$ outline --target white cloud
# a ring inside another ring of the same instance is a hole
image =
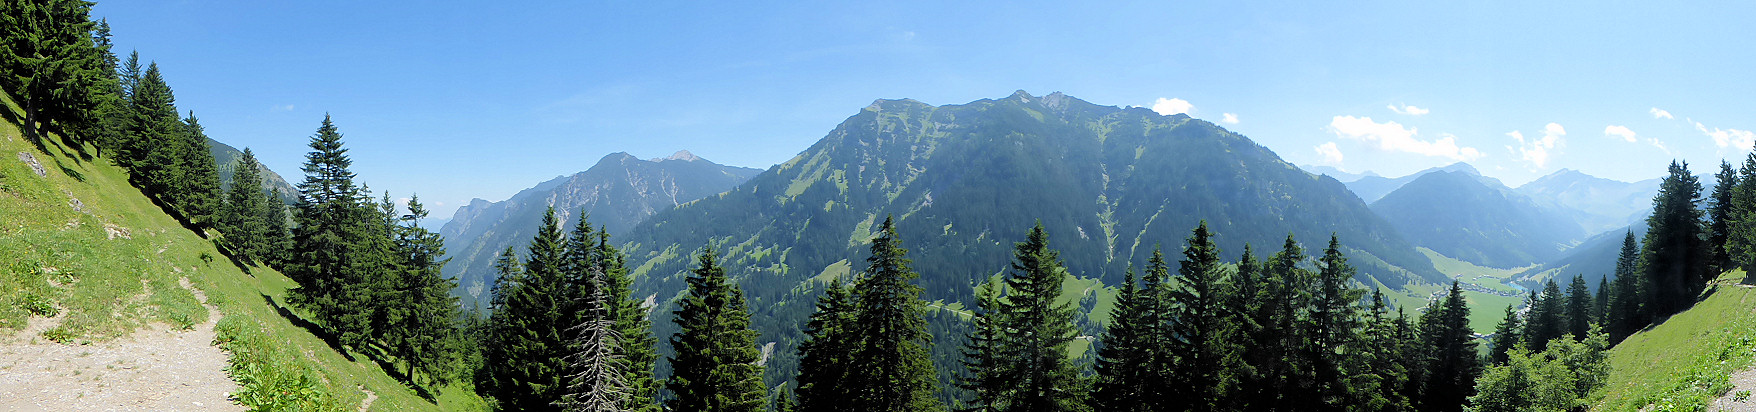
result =
[[[1654,107],[1649,110],[1649,113],[1653,115],[1654,118],[1670,119],[1674,119],[1673,115],[1667,111]]]
[[[295,105],[291,104],[285,105],[279,105],[271,106],[270,111],[292,111],[295,109]]]
[[[1756,132],[1746,130],[1714,128],[1710,131],[1706,126],[1697,121],[1695,124],[1697,130],[1712,138],[1718,147],[1723,148],[1734,146],[1739,149],[1749,150],[1756,144]]]
[[[1671,150],[1656,138],[1648,138],[1648,142],[1653,146],[1669,155],[1674,154]]]
[[[1233,124],[1238,124],[1239,120],[1236,114],[1232,113],[1223,113],[1221,121],[1222,123]]]
[[[1332,141],[1317,146],[1313,149],[1322,157],[1321,164],[1339,167],[1342,163],[1344,159],[1344,155],[1339,149],[1336,143]]]
[[[1637,142],[1636,133],[1627,127],[1618,125],[1606,126],[1604,132],[1606,136],[1618,137],[1630,143]]]
[[[1520,144],[1516,149],[1522,160],[1530,162],[1536,168],[1543,168],[1551,157],[1550,150],[1565,145],[1563,136],[1567,133],[1562,126],[1556,123],[1549,123],[1544,128],[1542,138],[1527,139],[1519,130],[1506,133]]]
[[[1179,98],[1158,98],[1151,107],[1153,111],[1166,116],[1177,114],[1184,114],[1188,113],[1193,109],[1193,105],[1187,101]]]
[[[1335,116],[1330,126],[1331,131],[1341,137],[1351,139],[1377,143],[1380,149],[1384,150],[1414,153],[1428,156],[1443,157],[1461,161],[1473,160],[1484,156],[1480,151],[1472,147],[1461,147],[1457,145],[1455,136],[1446,134],[1434,141],[1427,141],[1417,138],[1418,130],[1414,128],[1407,128],[1393,121],[1382,123],[1375,122],[1368,117]]]
[[[1390,110],[1398,114],[1418,116],[1430,113],[1430,109],[1425,109],[1410,105],[1406,105],[1399,107],[1393,104],[1388,106]]]

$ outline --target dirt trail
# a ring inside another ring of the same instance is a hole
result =
[[[1748,395],[1756,392],[1756,369],[1749,369],[1734,373],[1728,379],[1734,387],[1720,398],[1711,403],[1706,410],[1711,411],[1728,411],[1745,412],[1756,411],[1756,396]],[[1739,391],[1747,394],[1744,400],[1737,399]]]
[[[245,409],[230,401],[229,394],[239,388],[224,372],[228,357],[222,350],[212,345],[215,335],[213,327],[221,315],[200,290],[195,288],[185,278],[178,281],[208,309],[208,320],[188,331],[174,331],[161,323],[142,328],[130,336],[110,342],[90,345],[63,345],[43,339],[39,333],[59,325],[60,319],[32,318],[29,326],[15,335],[0,337],[0,389],[0,411],[114,410],[123,411],[240,411]]]

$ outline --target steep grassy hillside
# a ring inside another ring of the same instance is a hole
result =
[[[1611,349],[1612,372],[1603,397],[1592,409],[1611,411],[1686,411],[1699,410],[1731,388],[1728,377],[1733,373],[1749,368],[1756,359],[1756,289],[1751,288],[1743,271],[1733,271],[1721,276],[1694,307],[1630,337]]]
[[[99,344],[144,328],[185,328],[204,321],[208,314],[189,291],[178,286],[182,277],[204,292],[223,314],[218,324],[219,341],[233,354],[233,376],[245,389],[236,396],[265,404],[277,400],[290,409],[354,410],[366,396],[362,388],[376,393],[374,410],[481,410],[482,401],[463,386],[446,387],[430,401],[386,374],[380,365],[364,357],[348,358],[300,325],[309,325],[285,308],[284,297],[292,282],[277,272],[259,267],[246,272],[217,251],[212,242],[182,227],[128,183],[124,172],[101,157],[87,157],[52,135],[39,146],[23,138],[14,122],[0,124],[0,227],[0,286],[0,336],[16,335],[31,318],[61,314],[60,325],[40,337],[69,344]],[[20,158],[33,158],[44,167],[42,176]],[[16,106],[8,102],[1,114],[16,120]]]

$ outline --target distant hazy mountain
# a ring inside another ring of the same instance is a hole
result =
[[[229,188],[230,186],[236,160],[242,156],[242,151],[226,144],[209,138],[207,141],[216,164],[223,188]],[[260,166],[259,170],[262,177],[264,188],[270,190],[278,190],[284,203],[292,204],[297,202],[299,193],[296,188],[279,175],[265,166]]]
[[[1473,167],[1467,163],[1459,162],[1446,166],[1426,169],[1406,176],[1391,178],[1376,175],[1362,176],[1351,181],[1344,181],[1350,191],[1354,192],[1360,199],[1369,204],[1377,201],[1389,193],[1418,178],[1430,173],[1442,171],[1462,172],[1480,179],[1492,180],[1491,186],[1503,185],[1496,180],[1483,176]]]
[[[1660,179],[1651,179],[1630,183],[1591,176],[1575,170],[1563,169],[1520,186],[1516,190],[1542,202],[1549,202],[1578,212],[1574,217],[1589,234],[1629,226],[1650,211],[1653,197],[1657,194]],[[1713,184],[1712,176],[1708,175],[1702,182],[1705,192],[1710,192]]]
[[[1299,165],[1300,168],[1305,170],[1310,173],[1318,175],[1326,175],[1334,178],[1343,183],[1350,183],[1366,177],[1379,177],[1379,175],[1369,170],[1358,173],[1346,172],[1331,166],[1315,165]]]
[[[497,202],[475,199],[459,209],[440,231],[446,242],[451,262],[444,267],[444,275],[457,277],[468,298],[482,297],[493,280],[492,261],[509,245],[516,246],[521,253],[535,232],[545,210],[553,205],[563,217],[566,228],[570,228],[578,212],[588,213],[592,224],[618,237],[635,224],[660,211],[726,191],[758,173],[759,169],[720,165],[695,156],[686,151],[681,151],[667,158],[642,160],[626,153],[617,153],[606,156],[584,172],[556,178],[519,192],[508,200]]]
[[[1373,203],[1370,208],[1390,222],[1410,241],[1450,257],[1485,266],[1503,268],[1520,267],[1551,260],[1559,256],[1587,233],[1564,210],[1544,205],[1501,185],[1497,181],[1474,174],[1467,171],[1433,171],[1422,175]]]
[[[1618,228],[1600,233],[1584,241],[1580,245],[1565,252],[1562,256],[1514,275],[1511,282],[1521,286],[1534,289],[1542,282],[1548,279],[1556,279],[1558,283],[1567,283],[1574,275],[1584,275],[1589,287],[1595,291],[1601,279],[1613,273],[1626,234],[1632,231],[1636,238],[1636,248],[1648,229],[1644,221],[1637,221],[1634,225]]]

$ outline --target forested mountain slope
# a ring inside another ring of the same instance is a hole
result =
[[[1480,265],[1501,268],[1521,267],[1551,260],[1559,256],[1585,233],[1578,224],[1555,208],[1544,207],[1527,197],[1474,174],[1463,172],[1437,171],[1425,174],[1371,204],[1371,209],[1390,222],[1413,243],[1430,248],[1444,255]]]
[[[237,160],[244,154],[238,149],[219,141],[209,138],[207,142],[214,158],[223,188],[229,188],[234,174]],[[291,205],[297,202],[298,190],[280,175],[264,165],[259,165],[259,171],[265,189],[279,194],[283,203]]]
[[[493,260],[508,246],[518,246],[521,251],[538,229],[535,224],[550,205],[563,216],[572,217],[581,212],[588,214],[594,224],[614,235],[620,235],[636,224],[657,212],[728,190],[761,171],[757,169],[721,165],[698,157],[686,151],[680,151],[668,158],[644,160],[625,153],[608,154],[586,171],[550,180],[520,192],[505,201],[491,202],[477,199],[459,209],[439,232],[448,241],[450,262],[444,268],[444,276],[457,278],[467,305],[486,300],[487,285],[494,283]]]
[[[623,236],[639,293],[657,295],[656,325],[668,324],[669,303],[682,289],[682,275],[698,250],[713,248],[747,294],[765,341],[782,341],[778,354],[792,351],[787,345],[815,301],[815,290],[802,283],[809,279],[826,280],[861,268],[873,227],[887,216],[895,216],[900,237],[919,273],[925,299],[960,303],[971,298],[973,285],[1007,268],[1013,245],[1040,219],[1071,275],[1119,283],[1126,266],[1143,264],[1156,245],[1173,254],[1198,221],[1207,220],[1227,258],[1241,254],[1245,243],[1256,245],[1260,257],[1292,233],[1314,250],[1336,232],[1361,270],[1360,281],[1397,287],[1413,280],[1443,281],[1430,262],[1337,181],[1308,174],[1244,137],[1187,115],[1162,116],[1146,109],[1099,106],[1057,93],[1038,98],[1020,91],[1007,98],[938,107],[911,100],[879,100],[852,116],[800,155],[757,176],[730,192],[658,213]]]

